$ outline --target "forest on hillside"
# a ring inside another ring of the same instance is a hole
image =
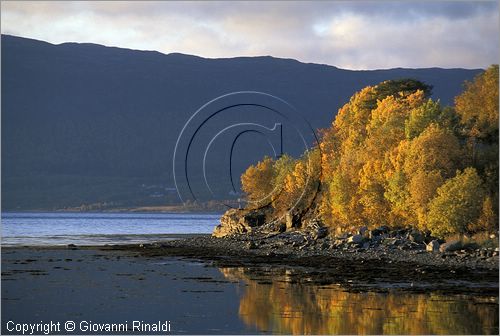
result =
[[[463,92],[455,98],[453,106],[442,106],[439,100],[430,99],[432,87],[413,79],[389,80],[374,86],[369,86],[354,94],[346,104],[340,108],[330,128],[321,130],[319,143],[297,159],[285,154],[275,159],[268,157],[249,167],[241,177],[242,188],[245,193],[249,208],[266,208],[274,219],[289,213],[299,219],[309,217],[319,218],[329,228],[339,231],[362,225],[374,226],[387,225],[391,227],[413,227],[441,237],[457,234],[498,231],[498,135],[499,97],[498,93],[499,65],[493,65],[470,82],[465,82]]]

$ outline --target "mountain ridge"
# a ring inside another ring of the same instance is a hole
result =
[[[441,100],[444,105],[452,104],[454,97],[461,92],[463,80],[470,80],[483,70],[429,68],[413,69],[348,70],[330,66],[268,56],[213,59],[176,53],[165,54],[155,51],[141,51],[95,44],[67,43],[56,44],[2,34],[2,209],[50,209],[79,206],[83,204],[113,204],[117,206],[138,206],[172,204],[179,200],[170,190],[173,185],[171,163],[174,145],[182,127],[192,114],[207,102],[221,95],[237,91],[260,91],[279,97],[296,107],[315,129],[328,127],[337,111],[356,91],[384,80],[411,77],[434,86],[433,97]],[[235,171],[240,171],[266,153],[266,143],[242,138],[241,148],[250,148]],[[153,192],[143,186],[158,186]],[[290,148],[296,154],[303,151]]]
[[[399,70],[461,70],[484,71],[484,68],[466,68],[454,67],[450,68],[442,67],[401,67],[387,68],[365,69],[352,69],[342,68],[331,64],[323,63],[307,62],[292,58],[279,57],[270,55],[244,56],[224,57],[208,57],[180,52],[173,51],[168,53],[156,50],[130,48],[115,46],[111,46],[93,42],[70,42],[54,43],[34,38],[25,37],[8,34],[1,34],[2,39],[7,38],[19,39],[55,46],[89,46],[137,52],[157,54],[167,56],[181,56],[194,59],[213,60],[220,60],[222,61],[244,59],[270,59],[288,61],[293,61],[305,65],[310,65],[323,66],[339,70],[357,72],[376,71]]]

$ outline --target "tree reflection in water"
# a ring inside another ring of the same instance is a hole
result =
[[[268,274],[258,274],[247,268],[220,268],[227,279],[242,281],[247,285],[240,299],[239,312],[240,318],[249,326],[256,326],[260,331],[285,334],[498,334],[498,297],[477,297],[461,295],[420,294],[400,292],[378,293],[371,292],[361,293],[346,292],[335,286],[321,286],[290,281],[287,271],[273,272],[272,277]]]

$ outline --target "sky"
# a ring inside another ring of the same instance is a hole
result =
[[[499,60],[499,10],[497,1],[342,1],[244,2],[214,1],[197,2],[71,1],[1,1],[1,33],[37,39],[53,43],[74,42],[88,42],[140,50],[156,50],[166,54],[176,52],[211,58],[270,55],[275,57],[296,59],[302,62],[327,64],[348,69],[377,69],[401,67],[485,68]]]

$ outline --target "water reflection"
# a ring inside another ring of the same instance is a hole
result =
[[[222,268],[221,271],[227,279],[243,281],[246,285],[240,299],[239,312],[240,318],[250,327],[255,327],[261,331],[284,334],[498,334],[498,297],[447,296],[436,294],[416,294],[400,292],[384,293],[352,293],[346,292],[335,286],[320,286],[290,281],[287,271],[273,271],[272,275],[246,268]]]

